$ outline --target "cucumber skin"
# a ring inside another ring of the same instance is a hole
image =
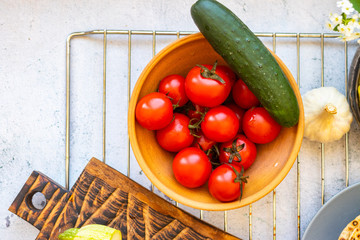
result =
[[[293,90],[287,78],[273,56],[261,41],[237,16],[224,6],[215,0],[198,0],[191,8],[191,15],[198,28],[214,49],[223,58],[254,94],[258,98],[262,105],[277,122],[282,126],[287,127],[291,127],[297,124],[299,119],[299,106]]]

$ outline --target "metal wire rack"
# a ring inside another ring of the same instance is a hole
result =
[[[87,37],[84,39],[90,39],[96,35],[102,37],[103,58],[102,63],[103,72],[102,77],[102,139],[102,160],[106,163],[106,149],[107,145],[106,141],[107,125],[106,127],[107,107],[107,94],[106,90],[107,82],[107,68],[108,62],[107,58],[108,50],[108,35],[120,35],[127,36],[127,41],[124,45],[127,51],[127,78],[128,82],[127,97],[128,102],[122,104],[128,104],[131,93],[131,85],[132,77],[131,75],[133,38],[138,35],[145,35],[152,36],[152,56],[156,54],[157,36],[176,36],[177,38],[194,33],[189,31],[175,31],[113,30],[95,30],[93,31],[88,31],[71,33],[66,40],[66,108],[65,167],[65,186],[69,189],[70,167],[70,137],[71,133],[70,122],[70,100],[71,82],[77,80],[73,80],[70,73],[72,69],[71,60],[72,53],[71,50],[71,43],[74,38],[83,37]],[[296,46],[296,73],[293,72],[300,88],[300,64],[301,66],[300,53],[301,43],[302,39],[315,39],[320,40],[321,60],[321,86],[324,86],[324,39],[331,38],[338,38],[337,34],[311,33],[255,33],[258,37],[270,40],[272,46],[272,50],[276,52],[278,39],[290,39]],[[300,157],[298,157],[295,165],[292,167],[296,169],[297,221],[297,226],[291,226],[297,229],[297,239],[301,238],[301,204],[300,191],[301,187],[300,176],[301,169],[300,164]],[[325,203],[325,145],[321,144],[320,148],[321,164],[321,204]],[[273,240],[277,238],[277,198],[277,188],[272,192],[272,213],[273,217],[272,224],[272,235]],[[344,176],[345,187],[349,186],[349,135],[345,135],[344,142],[345,178]],[[347,74],[348,64],[348,47],[346,42],[342,44],[344,59],[344,77],[345,95],[347,95],[346,89],[348,78]],[[253,239],[253,230],[252,203],[249,207],[248,219],[248,239]],[[130,158],[131,152],[129,138],[127,141],[127,175],[130,175]],[[228,232],[228,211],[224,211],[224,230]],[[203,212],[201,209],[199,218],[203,220]]]

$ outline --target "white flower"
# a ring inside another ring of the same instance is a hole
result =
[[[351,41],[359,38],[360,37],[358,33],[354,33],[348,36],[343,36],[342,40],[343,39],[345,41]]]
[[[353,12],[354,12],[353,4],[348,0],[342,0],[337,2],[337,6],[341,8],[342,12],[348,15],[349,14]]]
[[[360,25],[358,20],[358,16],[357,15],[353,15],[353,16],[349,22],[348,21],[348,25],[352,25],[354,29],[360,29]]]
[[[337,7],[341,7],[342,8],[344,6],[349,6],[347,5],[351,4],[349,0],[340,0],[342,1],[337,1]]]
[[[338,29],[340,33],[344,33],[345,31],[345,27],[347,27],[343,24],[340,24],[338,27]]]
[[[360,33],[352,33],[351,35],[347,36],[342,36],[342,40],[345,41],[350,41],[360,38]]]
[[[351,36],[354,30],[354,27],[352,25],[348,25],[340,24],[338,28],[340,33],[341,33],[346,37],[347,37]]]
[[[342,22],[342,16],[338,14],[334,13],[336,14],[331,14],[330,19],[331,22],[336,26],[337,24],[341,24]]]
[[[352,35],[354,31],[354,27],[351,25],[346,25],[345,30],[345,36],[351,36]]]
[[[341,11],[340,15],[335,13],[329,13],[329,21],[326,22],[326,25],[330,30],[340,32],[339,38],[343,41],[349,41],[359,39],[357,42],[360,44],[360,13],[353,8],[353,4],[350,1],[352,0],[337,0],[337,7],[341,8]],[[360,0],[355,0],[358,1]]]
[[[347,15],[352,14],[350,13],[354,12],[354,9],[351,3],[351,6],[343,6],[342,8],[342,12],[343,12]]]
[[[357,21],[353,23],[354,28],[356,29],[360,29],[360,23]]]
[[[331,22],[327,21],[326,24],[327,28],[332,31],[333,31],[336,25],[334,26]]]

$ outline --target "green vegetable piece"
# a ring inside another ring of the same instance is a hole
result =
[[[78,232],[80,230],[77,228],[70,228],[59,235],[59,240],[73,240]]]
[[[275,59],[270,52],[255,34],[232,12],[223,5],[214,0],[198,0],[191,8],[191,15],[195,23],[201,32],[211,45],[216,52],[219,53],[228,64],[243,81],[259,100],[262,105],[279,124],[285,127],[291,127],[298,123],[300,111],[296,96],[286,76]]]
[[[59,240],[122,240],[122,236],[120,231],[116,229],[106,226],[98,224],[92,224],[81,227],[80,229],[74,228],[69,229],[59,235]]]

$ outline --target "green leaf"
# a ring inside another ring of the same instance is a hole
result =
[[[353,5],[353,7],[356,11],[360,13],[360,1],[358,0],[350,0],[350,1]]]
[[[347,16],[344,12],[340,15],[342,15],[342,19],[344,20],[347,19]]]

